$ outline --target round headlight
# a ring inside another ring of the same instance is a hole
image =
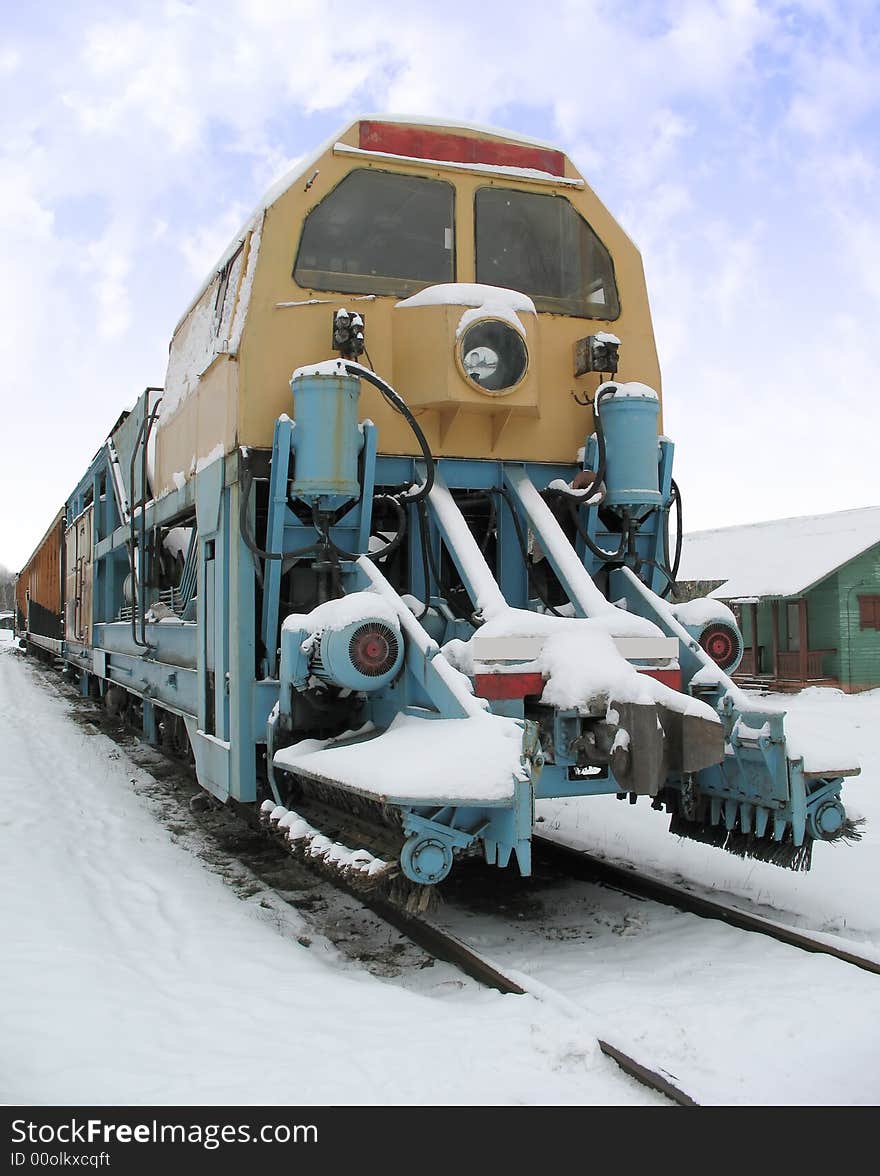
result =
[[[481,384],[494,376],[499,363],[499,358],[496,352],[487,346],[473,348],[463,356],[462,363],[468,377]]]
[[[459,342],[460,363],[465,376],[482,391],[491,394],[500,394],[512,390],[525,376],[528,365],[528,354],[525,342],[521,334],[508,323],[493,319],[487,319],[475,323],[465,330]]]

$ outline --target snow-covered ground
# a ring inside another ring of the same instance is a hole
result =
[[[72,721],[69,705],[0,633],[0,873],[3,953],[0,957],[0,1102],[99,1104],[656,1104],[664,1101],[627,1079],[597,1050],[597,1035],[620,1044],[649,1064],[682,1073],[709,1102],[880,1102],[880,987],[875,976],[703,921],[637,904],[610,892],[594,892],[579,926],[549,918],[534,928],[528,956],[503,960],[550,986],[543,998],[502,996],[479,988],[441,965],[408,982],[377,979],[310,932],[311,947],[296,941],[305,928],[297,911],[242,898],[167,830],[144,791],[144,775],[111,740]],[[814,690],[788,704],[854,738],[865,772],[847,788],[851,808],[870,818],[864,839],[855,847],[818,847],[810,875],[791,875],[668,837],[660,814],[609,800],[544,806],[545,827],[615,858],[640,862],[696,885],[715,885],[776,909],[776,916],[851,938],[880,955],[878,832],[880,828],[880,692],[855,698]],[[499,958],[520,942],[503,915],[468,917],[466,931]],[[778,1064],[744,1058],[745,1026]]]
[[[756,704],[766,709],[787,712],[786,727],[801,746],[810,737],[822,744],[840,746],[861,765],[861,775],[845,780],[843,795],[849,816],[866,818],[860,843],[815,846],[811,871],[801,874],[740,857],[666,834],[668,817],[652,810],[646,800],[633,807],[612,797],[544,802],[538,807],[549,835],[615,860],[632,862],[662,878],[721,890],[767,906],[761,913],[799,926],[857,940],[863,952],[880,958],[880,689],[851,696],[834,689],[810,688],[797,695],[755,696]]]

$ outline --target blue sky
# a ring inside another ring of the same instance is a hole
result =
[[[0,211],[3,220],[0,337],[4,377],[0,434],[0,564],[20,566],[118,415],[146,385],[163,383],[170,332],[202,279],[270,182],[352,116],[365,111],[408,112],[496,125],[556,143],[569,153],[643,251],[664,377],[665,429],[674,440],[687,530],[880,503],[875,451],[880,365],[875,338],[880,315],[880,10],[876,3],[578,0],[538,4],[374,0],[362,8],[333,0],[272,0],[14,5],[5,0],[0,35]]]

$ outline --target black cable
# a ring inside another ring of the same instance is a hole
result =
[[[398,528],[394,536],[380,551],[370,554],[370,558],[374,560],[381,560],[385,558],[398,548],[402,542],[407,530],[407,523],[406,510],[397,497],[385,495],[378,495],[373,501],[385,501],[391,504],[397,512],[398,520]],[[350,561],[355,561],[360,557],[358,553],[349,552],[339,546],[330,538],[329,531],[330,523],[328,519],[319,519],[317,507],[313,507],[313,523],[320,531],[327,546],[341,558]]]
[[[449,606],[450,610],[460,619],[472,621],[473,614],[476,609],[476,602],[471,600],[472,610],[469,614],[459,606],[451,594],[451,588],[443,579],[441,572],[435,562],[433,549],[428,539],[429,528],[426,508],[424,502],[420,500],[417,504],[417,509],[419,513],[420,531],[423,552],[426,553],[432,576],[437,587],[438,595],[442,596]]]
[[[589,491],[598,490],[605,478],[606,470],[606,445],[604,433],[601,422],[600,406],[603,399],[608,396],[612,396],[617,390],[617,385],[612,384],[599,391],[593,404],[594,418],[598,449],[598,467],[592,482],[584,489]],[[585,493],[583,499],[589,496]]]
[[[667,587],[661,594],[664,598],[673,586],[675,582],[670,570],[658,562],[652,559],[644,559],[636,557],[636,565],[633,569],[637,575],[641,567],[646,566],[652,567],[658,571],[665,577],[668,582]]]
[[[401,545],[408,529],[408,520],[406,508],[397,496],[390,495],[381,495],[374,497],[374,503],[384,501],[389,503],[394,509],[397,515],[397,529],[393,538],[387,542],[384,548],[374,554],[370,557],[377,560],[385,559]]]
[[[501,493],[510,511],[520,551],[526,568],[528,583],[547,610],[557,617],[562,615],[547,599],[534,573],[534,566],[529,558],[527,541],[523,533],[521,523],[507,487],[502,487]]]
[[[618,387],[613,384],[599,391],[594,402],[594,416],[598,449],[598,468],[589,487],[583,488],[586,492],[576,498],[560,491],[556,492],[566,499],[576,531],[593,555],[607,562],[619,561],[623,557],[628,537],[628,526],[625,526],[617,552],[608,552],[598,546],[581,526],[576,510],[590,496],[589,491],[598,490],[605,478],[607,463],[606,443],[601,421],[601,402],[605,397],[614,395]]]
[[[659,569],[668,582],[660,594],[664,599],[676,588],[677,576],[681,557],[683,536],[682,525],[682,508],[680,491],[675,481],[671,480],[672,497],[670,503],[670,507],[675,503],[677,520],[676,527],[676,552],[670,569],[669,528],[669,507],[664,511],[663,528],[662,532],[664,564]]]
[[[578,534],[588,548],[597,558],[609,563],[620,562],[624,556],[629,537],[628,515],[627,515],[619,546],[617,552],[609,552],[598,546],[582,527],[577,513],[578,507],[573,499],[565,497],[573,523]]]
[[[248,548],[258,557],[265,560],[281,560],[298,557],[319,551],[323,545],[318,542],[290,551],[277,553],[265,551],[257,546],[254,538],[249,529],[248,520],[248,508],[253,480],[253,476],[246,464],[242,463],[241,470],[241,477],[242,485],[239,515],[240,532]]]
[[[419,517],[421,539],[423,551],[427,558],[433,580],[439,594],[444,596],[445,585],[439,570],[435,562],[433,549],[429,539],[429,528],[426,508],[423,502],[416,503]]]
[[[416,516],[419,526],[420,550],[424,583],[425,603],[427,609],[431,596],[431,575],[428,556],[428,538],[420,504],[415,504]]]
[[[489,507],[489,516],[486,527],[484,538],[480,547],[481,553],[485,556],[493,531],[496,527],[497,515],[497,511],[494,494],[488,494]]]
[[[420,502],[427,497],[433,487],[435,475],[435,462],[429,446],[424,434],[406,403],[394,389],[371,370],[359,364],[345,362],[345,369],[349,374],[364,379],[378,389],[394,410],[404,416],[411,428],[420,446],[426,465],[426,476],[424,484],[416,491],[406,495],[410,502]]]
[[[676,509],[676,553],[671,568],[673,581],[676,581],[679,569],[683,542],[682,499],[680,490],[674,479],[671,479],[671,487],[675,497]]]
[[[334,545],[329,542],[329,535],[325,536],[327,542],[327,550],[330,566],[330,577],[332,596],[333,600],[345,595],[342,585],[341,574],[341,567],[338,553]]]

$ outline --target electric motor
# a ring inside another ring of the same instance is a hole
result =
[[[709,656],[725,673],[732,674],[738,667],[744,654],[744,643],[742,635],[735,622],[723,616],[717,616],[700,623],[685,623],[685,628]]]
[[[312,674],[327,683],[353,690],[371,692],[386,686],[397,676],[403,663],[404,647],[400,629],[386,618],[363,617],[337,629],[325,630],[317,637],[309,667]]]

